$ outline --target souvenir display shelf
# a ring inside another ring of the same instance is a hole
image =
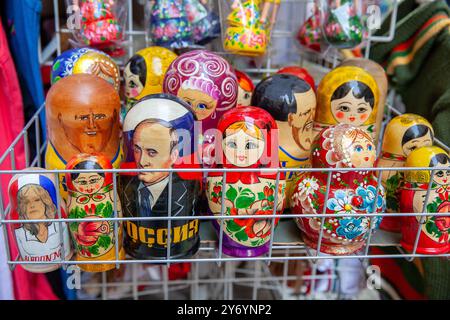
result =
[[[269,253],[259,257],[239,258],[225,256],[222,251],[223,231],[223,223],[218,238],[212,226],[213,219],[231,219],[226,215],[213,216],[199,213],[194,217],[176,217],[156,218],[167,220],[169,228],[167,257],[156,260],[119,259],[119,252],[116,248],[116,259],[107,261],[61,261],[62,267],[85,263],[114,263],[117,269],[124,265],[131,269],[131,280],[109,281],[105,272],[100,275],[98,282],[87,282],[82,285],[84,289],[98,289],[103,300],[111,297],[110,288],[127,288],[127,297],[134,299],[154,294],[163,299],[175,298],[178,291],[187,290],[187,294],[191,299],[204,298],[232,299],[237,297],[255,299],[264,297],[282,299],[324,297],[315,293],[316,281],[326,278],[332,281],[339,281],[336,273],[328,275],[318,275],[317,266],[322,259],[359,259],[365,266],[369,265],[370,258],[402,258],[412,260],[417,257],[434,257],[438,255],[423,255],[416,252],[420,229],[418,231],[414,250],[410,253],[375,255],[369,251],[372,246],[388,246],[400,248],[400,235],[381,230],[371,231],[364,248],[356,255],[335,256],[323,255],[308,248],[301,239],[301,234],[294,221],[295,217],[316,217],[324,219],[324,214],[297,215],[286,212],[282,215],[262,215],[258,218],[281,218],[278,227],[272,222]],[[25,171],[15,165],[14,158],[16,148],[23,144],[25,151],[26,167],[44,167],[44,155],[47,142],[42,139],[40,117],[46,111],[43,104],[0,159],[0,163],[11,161],[11,170],[1,170],[0,175],[11,176],[18,173],[49,173],[55,175],[56,181],[59,173],[75,173],[81,170],[41,170]],[[170,222],[180,218],[184,220],[199,219],[201,244],[198,252],[192,258],[174,259],[170,257]],[[302,55],[296,46],[292,46],[299,54],[299,64],[308,68],[317,79],[340,61],[331,49],[321,56],[308,53]],[[130,0],[126,47],[129,56],[145,46],[145,31],[135,29],[132,1]],[[17,265],[44,263],[19,261],[17,256],[11,256],[8,246],[7,226],[24,220],[6,220],[10,206],[5,207],[0,197],[0,226],[3,230],[5,247],[10,268],[14,269]],[[276,71],[271,61],[273,47],[259,64],[260,68],[243,68],[256,81],[268,74]],[[192,262],[188,279],[178,280],[168,280],[168,270],[171,265],[184,262]],[[160,271],[160,280],[143,281],[139,280],[136,269],[140,266],[149,264]],[[57,32],[53,48],[59,56],[61,52],[61,34],[69,32],[57,18],[61,2],[54,0],[54,6]],[[311,275],[288,275],[289,261],[301,260],[311,267]],[[301,279],[304,283],[310,281],[310,290],[306,293],[290,293],[286,282]],[[389,95],[383,125],[400,112],[395,107],[395,92],[391,91]],[[118,175],[123,172],[150,172],[159,170],[131,169],[111,169],[98,172],[112,172],[114,193],[117,196],[117,183]],[[324,171],[328,172],[328,191],[333,169],[281,169],[270,169],[271,173],[276,172],[278,184],[280,173],[290,171],[301,172]],[[146,220],[157,219],[152,217],[138,218],[115,217],[104,219],[92,219],[88,221],[111,221],[115,224],[116,242],[118,242],[118,222],[135,219]],[[273,38],[293,37],[295,31],[274,29]],[[183,171],[219,171],[225,177],[228,172],[238,172],[239,169],[189,169]],[[51,64],[50,52],[55,53],[47,47],[40,55],[42,64]],[[393,214],[381,213],[377,216],[430,216],[438,214],[403,213]],[[394,25],[389,37],[370,37],[364,40],[369,44],[373,41],[389,41],[394,35]],[[381,185],[381,171],[398,169],[369,168],[357,170],[378,171],[378,185]],[[282,264],[280,275],[274,275],[270,270],[271,266]],[[248,295],[240,297],[236,287],[248,287]],[[331,298],[339,298],[331,288],[325,296]],[[207,277],[199,275],[202,268],[208,268],[209,272]],[[172,176],[173,172],[180,172],[184,169],[163,169]],[[302,2],[306,6],[309,0],[284,0],[283,2]],[[433,176],[433,170],[429,168],[409,168],[405,170],[429,170]],[[58,219],[59,224],[76,221],[74,219]],[[204,296],[204,289],[212,284],[215,289],[208,289],[208,296]],[[450,148],[437,141],[436,144],[448,152]],[[61,216],[61,199],[58,199],[59,218]],[[307,14],[305,9],[299,19],[305,20]],[[397,7],[397,1],[394,0],[394,20]],[[260,169],[244,169],[243,171],[265,171]],[[322,228],[318,245],[320,249],[323,230]],[[448,258],[450,253],[438,256]],[[250,218],[253,216],[240,216],[240,218]],[[77,219],[78,223],[88,219]],[[339,169],[347,172],[352,169]],[[118,61],[122,67],[124,61]],[[275,196],[275,208],[278,200]],[[26,222],[38,222],[32,220]],[[42,222],[50,220],[38,220]]]

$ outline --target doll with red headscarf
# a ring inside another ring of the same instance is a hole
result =
[[[223,215],[235,216],[234,219],[220,220],[214,224],[218,230],[220,222],[223,224],[223,252],[228,255],[240,257],[259,256],[268,252],[272,227],[272,223],[277,223],[279,219],[263,218],[257,218],[258,215],[273,215],[275,205],[277,214],[281,214],[283,210],[285,201],[285,185],[284,174],[280,173],[278,186],[276,182],[276,171],[272,173],[250,172],[227,172],[226,179],[226,191],[223,191],[223,173],[214,172],[208,173],[206,192],[210,210],[215,215],[221,214],[222,202],[222,192],[225,192]],[[218,129],[222,134],[222,143],[216,143],[215,167],[230,168],[279,168],[278,157],[277,127],[276,123],[269,113],[259,108],[253,107],[243,107],[228,111],[219,121]],[[238,215],[251,215],[255,218],[239,218]]]
[[[297,183],[293,196],[293,202],[292,211],[296,214],[321,214],[325,211],[327,217],[322,225],[322,217],[302,218],[297,218],[296,222],[303,233],[303,239],[308,246],[316,250],[321,229],[324,229],[320,251],[327,254],[342,255],[354,253],[363,247],[370,230],[378,227],[381,221],[381,216],[370,216],[384,211],[385,203],[384,188],[380,186],[377,194],[377,178],[372,171],[357,170],[347,171],[339,171],[339,168],[373,168],[376,156],[375,146],[370,135],[362,129],[345,124],[340,124],[322,130],[315,140],[312,149],[312,162],[314,168],[337,168],[331,174],[331,180],[328,198],[325,204],[328,172],[314,172],[306,173]],[[334,214],[349,214],[345,216],[334,217]],[[361,214],[366,212],[366,216],[351,216],[355,214]]]
[[[104,156],[99,154],[95,155],[83,154],[78,154],[67,163],[66,170],[94,170],[93,172],[84,172],[66,173],[66,178],[69,195],[67,204],[70,219],[82,219],[115,218],[114,195],[112,173],[96,172],[96,170],[112,169],[111,162]],[[69,226],[74,242],[77,254],[76,261],[116,260],[120,260],[125,258],[125,252],[122,247],[122,230],[120,222],[116,227],[113,221],[91,221],[86,222],[70,222]],[[115,264],[80,264],[79,266],[83,271],[96,272],[106,271],[114,268]],[[115,234],[115,227],[118,228],[119,242],[119,256],[116,257],[115,247],[116,241]],[[121,216],[121,206],[118,197],[116,200],[117,218]]]

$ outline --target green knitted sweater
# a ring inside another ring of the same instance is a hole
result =
[[[395,38],[392,42],[373,44],[370,57],[385,67],[392,87],[400,94],[408,112],[414,113],[424,116],[432,123],[437,137],[448,146],[450,141],[450,9],[444,0],[436,1],[423,6],[419,7],[415,0],[405,0],[399,7]],[[377,35],[388,35],[390,17],[388,17]]]

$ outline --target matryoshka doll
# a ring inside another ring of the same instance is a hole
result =
[[[379,90],[375,79],[366,71],[358,67],[348,66],[342,66],[334,69],[325,76],[320,83],[317,92],[317,109],[314,126],[314,130],[317,134],[324,128],[341,123],[363,128],[371,134],[374,139],[376,135],[376,123],[378,110]]]
[[[370,73],[375,80],[377,84],[379,90],[379,94],[378,107],[376,119],[376,126],[374,140],[377,147],[380,136],[382,122],[386,105],[386,101],[388,90],[388,79],[385,71],[383,67],[377,63],[372,60],[368,59],[360,58],[351,58],[343,61],[339,66],[352,66],[359,67]]]
[[[78,154],[67,163],[66,170],[94,170],[89,172],[82,172],[66,173],[66,178],[68,190],[68,218],[73,219],[93,219],[122,217],[122,210],[120,201],[117,197],[115,205],[114,200],[113,180],[112,173],[96,172],[95,170],[112,169],[111,161],[101,154]],[[76,250],[76,257],[77,261],[125,260],[125,252],[122,246],[122,224],[111,221],[85,221],[83,222],[70,222],[69,227]],[[115,268],[115,264],[78,264],[83,271],[94,272],[102,272]],[[116,242],[118,246],[118,254],[116,257]],[[116,233],[119,238],[116,240]]]
[[[282,68],[277,71],[277,74],[290,74],[298,77],[301,79],[305,80],[311,87],[314,91],[316,90],[315,81],[314,79],[308,71],[304,68],[297,66],[288,66]]]
[[[223,219],[214,222],[216,229],[220,230],[219,224],[223,224],[223,253],[230,256],[241,257],[250,257],[263,255],[268,252],[271,233],[273,223],[277,224],[279,218],[256,218],[259,215],[270,215],[274,213],[275,197],[277,197],[276,214],[282,214],[285,200],[285,187],[284,174],[280,172],[278,187],[276,183],[276,174],[274,170],[274,173],[249,172],[227,172],[226,179],[226,191],[223,190],[223,172],[208,172],[206,192],[210,211],[216,215],[220,215],[222,206],[222,192],[225,192],[225,199],[223,215],[236,216],[235,219]],[[243,107],[231,110],[224,114],[218,123],[218,129],[223,135],[221,143],[217,148],[215,166],[219,168],[278,168],[277,139],[277,128],[276,123],[269,113],[259,108],[253,107]],[[238,215],[253,215],[255,218],[239,219]]]
[[[139,51],[133,56],[130,59],[124,67],[125,94],[127,101],[127,111],[140,99],[150,94],[163,93],[163,83],[164,77],[169,66],[177,56],[174,52],[162,47],[152,46]]]
[[[413,150],[425,146],[432,146],[434,134],[431,124],[424,118],[418,115],[412,114],[402,114],[392,119],[386,126],[382,146],[382,151],[376,165],[378,167],[403,167],[407,157]],[[382,181],[383,185],[386,189],[386,212],[395,213],[399,212],[400,206],[400,194],[403,184],[403,173],[398,171],[382,171]],[[392,232],[400,232],[401,222],[401,218],[397,216],[395,217],[384,217],[383,221],[380,228]]]
[[[198,121],[201,121],[202,142],[203,146],[202,150],[202,154],[203,161],[207,164],[211,161],[215,131],[207,130],[216,128],[220,117],[224,112],[236,106],[238,94],[238,85],[236,75],[230,64],[223,58],[211,52],[204,50],[195,50],[181,55],[172,62],[165,76],[163,89],[165,93],[169,93],[177,96],[189,104],[192,108]]]
[[[402,213],[429,213],[434,215],[426,216],[402,216],[401,229],[402,237],[401,246],[412,253],[418,232],[419,236],[416,253],[421,254],[444,254],[450,252],[449,234],[450,232],[450,201],[449,197],[450,189],[450,162],[449,155],[443,149],[433,146],[429,146],[416,149],[409,154],[406,160],[405,167],[411,167],[420,168],[429,167],[431,170],[419,170],[405,171],[405,183],[401,193],[400,208]],[[427,193],[429,189],[430,192],[427,199]],[[431,178],[431,173],[434,173]]]
[[[337,168],[331,174],[331,180],[327,203],[326,201],[328,171],[306,173],[297,183],[293,196],[293,203],[292,212],[296,214],[318,214],[318,217],[306,218],[297,218],[296,222],[303,233],[303,239],[310,248],[317,249],[321,230],[323,230],[320,251],[327,254],[338,255],[345,255],[357,252],[363,247],[371,229],[376,229],[381,221],[381,216],[373,216],[373,214],[384,212],[385,200],[383,187],[379,185],[379,191],[377,195],[377,179],[372,171],[362,171],[357,168],[369,168],[373,166],[376,156],[375,148],[372,137],[364,130],[347,124],[340,124],[323,130],[315,139],[312,150],[312,164],[314,168]],[[339,171],[339,168],[355,168],[355,171]],[[323,226],[321,214],[325,211],[326,217]],[[363,216],[352,216],[355,214],[368,214]],[[342,216],[335,217],[336,213]]]
[[[112,60],[110,56],[100,51],[89,48],[75,48],[64,52],[54,60],[51,75],[51,81],[52,85],[61,79],[74,74],[84,74],[84,73],[96,75],[109,82],[118,92],[120,88],[120,70],[116,63]]]
[[[227,18],[228,26],[225,31],[224,41],[223,45],[225,50],[242,55],[255,56],[261,55],[265,53],[268,43],[268,37],[265,22],[261,21],[262,17],[261,6],[262,0],[234,0],[231,7],[231,11]]]
[[[120,108],[120,99],[118,94],[108,82],[96,76],[88,74],[75,74],[60,80],[51,87],[46,97],[46,113],[48,142],[45,157],[46,169],[65,169],[68,160],[80,153],[102,153],[111,161],[114,168],[118,168],[123,158],[123,153],[120,141],[120,124],[119,120]],[[67,200],[67,190],[64,175],[60,173],[60,189],[62,198]]]
[[[134,220],[125,222],[125,249],[128,254],[137,259],[166,259],[168,254],[167,250],[168,246],[169,226],[168,216],[187,217],[181,220],[170,220],[170,258],[175,259],[191,256],[196,253],[199,246],[199,221],[194,218],[200,183],[202,177],[201,173],[180,172],[176,171],[171,174],[167,171],[157,172],[140,172],[122,173],[119,178],[122,206],[125,217],[161,217],[161,220]],[[143,98],[127,113],[124,123],[124,142],[127,150],[126,160],[121,167],[125,169],[158,169],[199,168],[199,162],[194,151],[197,145],[194,139],[194,126],[195,116],[188,104],[175,96],[168,94],[155,94]]]
[[[11,230],[18,248],[20,257],[20,261],[35,262],[36,264],[25,264],[21,266],[26,270],[32,272],[41,273],[53,271],[58,269],[62,260],[70,260],[73,252],[71,248],[68,228],[66,222],[58,222],[59,215],[61,213],[61,218],[66,218],[64,203],[60,203],[60,213],[58,212],[58,204],[56,186],[54,176],[47,174],[27,173],[29,174],[16,174],[11,180],[8,187],[11,204],[11,210],[8,214],[8,219],[15,220],[28,220],[55,219],[48,222],[42,222],[30,223],[24,222],[10,225]],[[40,262],[54,262],[54,264],[38,264]],[[44,170],[39,168],[30,168]]]
[[[192,26],[188,18],[185,8],[187,1],[185,0],[148,0],[148,8],[150,28],[150,37],[154,45],[175,49],[187,47],[193,44],[193,35]]]
[[[235,70],[236,75],[238,83],[238,94],[237,105],[240,106],[251,106],[251,100],[253,92],[255,88],[253,82],[249,76],[245,73],[239,70]]]
[[[305,81],[296,76],[285,74],[276,74],[261,81],[256,87],[252,99],[252,105],[259,107],[269,112],[272,117],[276,120],[279,131],[279,160],[282,167],[286,168],[306,168],[311,166],[310,160],[311,146],[313,139],[313,121],[316,110],[316,97],[314,92],[310,85]],[[286,194],[289,200],[295,181],[297,175],[292,172],[288,172],[286,178],[287,187]]]

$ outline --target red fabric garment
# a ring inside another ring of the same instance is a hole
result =
[[[0,154],[4,153],[24,127],[23,103],[19,84],[14,64],[9,49],[5,34],[2,26],[0,23],[0,130],[1,134],[0,143]],[[35,274],[25,271],[21,266],[17,266],[12,273],[15,299],[20,300],[44,299],[53,300],[57,299],[50,286],[45,276],[41,274]],[[23,169],[25,166],[25,157],[23,140],[14,148],[15,164],[17,169]],[[2,193],[3,205],[6,209],[8,202],[8,185],[11,175],[1,175]],[[8,230],[11,256],[15,259],[19,253],[13,237],[12,230]],[[9,156],[0,165],[0,170],[8,170],[12,169],[10,158]],[[3,250],[3,245],[0,249]]]

